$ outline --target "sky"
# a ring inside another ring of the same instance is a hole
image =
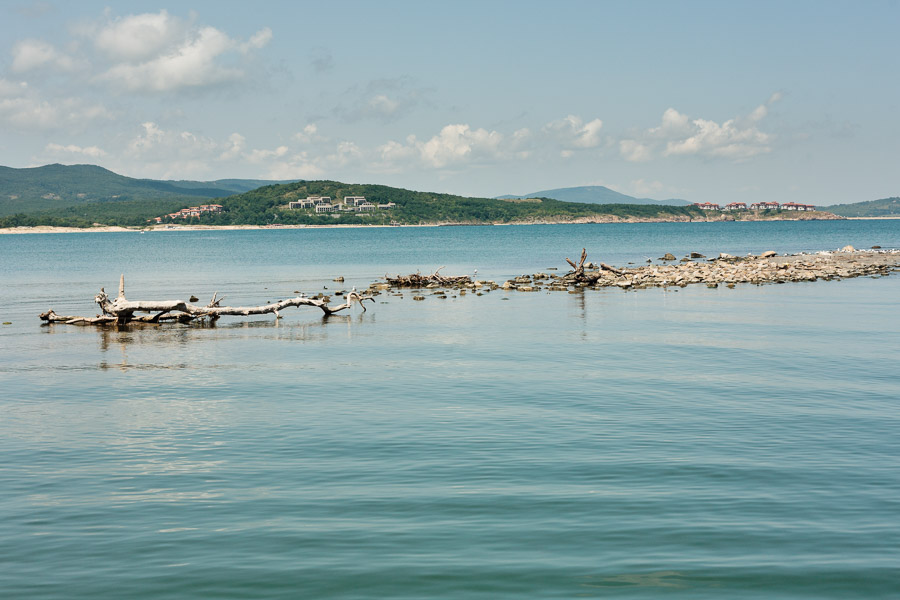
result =
[[[126,176],[165,179],[327,179],[483,197],[596,184],[639,197],[718,202],[775,200],[825,205],[900,196],[900,1],[697,2],[529,1],[230,2],[226,1],[130,2],[0,0],[0,165],[21,168],[54,163],[99,165]]]

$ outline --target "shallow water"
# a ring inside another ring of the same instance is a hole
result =
[[[484,294],[425,300],[383,295],[367,310],[325,319],[314,309],[285,311],[284,318],[223,319],[216,327],[181,326],[104,329],[40,325],[35,315],[51,307],[60,313],[93,314],[91,299],[101,285],[112,291],[125,271],[131,299],[224,294],[229,304],[261,301],[335,288],[334,275],[362,288],[386,272],[444,269],[499,279],[558,265],[587,246],[589,258],[619,265],[670,252],[810,251],[846,245],[900,247],[900,224],[887,221],[799,223],[673,224],[0,236],[0,312],[0,386],[0,595],[12,598],[499,598],[615,597],[620,598],[895,598],[900,574],[900,380],[894,364],[900,348],[899,277],[713,289]]]

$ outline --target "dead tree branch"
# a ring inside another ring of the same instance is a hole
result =
[[[366,311],[363,302],[367,300],[374,302],[374,298],[354,291],[347,294],[345,303],[335,306],[329,306],[325,300],[300,296],[264,305],[244,307],[221,306],[217,291],[208,305],[200,306],[181,300],[151,301],[128,301],[125,296],[124,274],[120,277],[119,292],[116,298],[111,300],[102,287],[95,300],[103,312],[95,317],[65,316],[57,315],[52,309],[38,316],[42,321],[53,323],[82,324],[97,325],[111,323],[122,325],[131,322],[158,323],[162,321],[189,322],[200,317],[215,320],[222,316],[245,316],[265,314],[275,314],[276,318],[280,318],[279,312],[289,307],[312,306],[319,308],[327,316],[349,308],[356,302]],[[156,313],[145,315],[138,315],[134,313]]]

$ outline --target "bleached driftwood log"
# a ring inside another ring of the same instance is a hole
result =
[[[346,303],[330,307],[325,300],[301,296],[260,306],[240,307],[220,306],[222,299],[215,294],[209,304],[201,307],[182,300],[154,301],[130,301],[125,298],[124,275],[120,278],[119,292],[116,298],[111,300],[102,287],[95,299],[104,314],[93,317],[67,316],[57,315],[52,309],[40,315],[40,319],[49,322],[60,322],[70,324],[103,324],[110,323],[123,324],[131,322],[157,323],[163,321],[173,321],[186,322],[200,318],[215,320],[222,316],[244,316],[264,314],[273,314],[280,319],[280,311],[288,307],[311,306],[319,308],[327,316],[348,308],[356,301],[365,312],[364,300],[374,301],[374,297],[361,295],[354,290],[346,294]],[[135,316],[135,313],[156,313]]]

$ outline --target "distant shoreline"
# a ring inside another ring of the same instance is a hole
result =
[[[270,226],[248,225],[156,225],[144,228],[135,227],[103,226],[84,228],[44,226],[5,228],[0,228],[0,235],[55,233],[99,233],[122,232],[139,233],[145,231],[160,232],[203,231],[260,230],[356,228],[384,228],[462,226],[505,226],[528,225],[585,224],[644,223],[675,222],[687,223],[694,222],[733,222],[717,219],[707,221],[670,219],[610,219],[581,218],[565,221],[544,221],[501,223],[433,223],[417,225],[340,224],[326,225],[286,225]],[[835,220],[828,219],[777,218],[767,219],[747,219],[739,222],[822,220]],[[899,216],[851,217],[840,218],[848,220],[900,220]]]

